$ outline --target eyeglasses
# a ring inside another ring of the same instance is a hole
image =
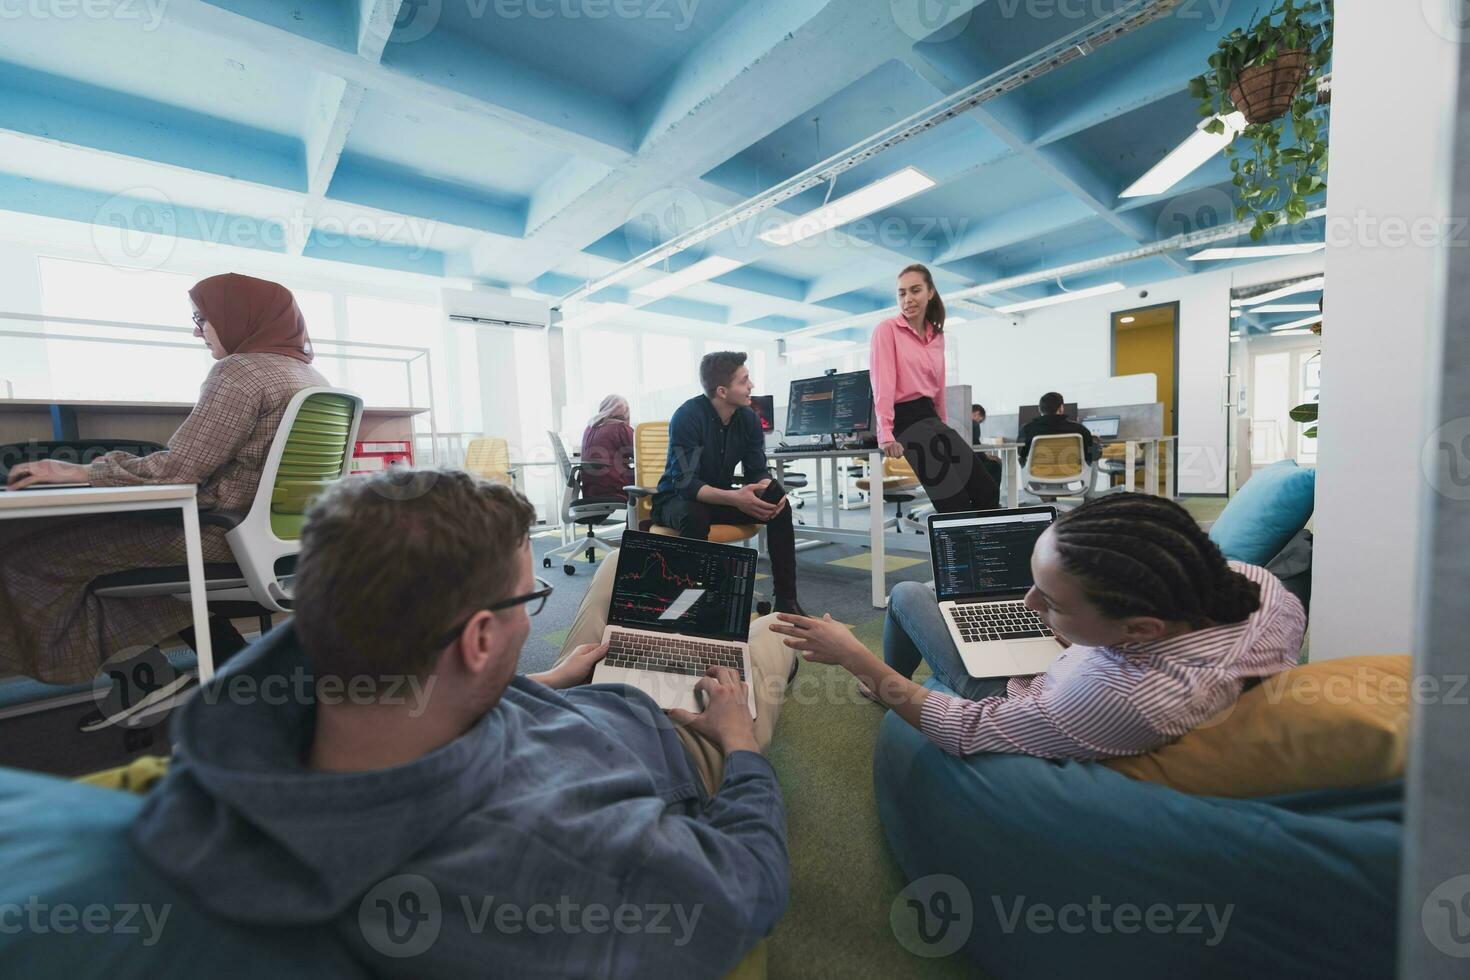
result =
[[[195,336],[202,336],[202,332],[206,319],[201,312],[195,311],[191,314],[191,318],[195,326]]]
[[[527,615],[536,616],[541,612],[547,599],[554,592],[554,586],[539,576],[533,576],[538,587],[536,591],[501,601],[474,611],[454,628],[433,644],[431,648],[437,650],[447,645],[458,637],[465,627],[474,616],[483,611],[494,612],[502,611],[520,605],[528,605]]]

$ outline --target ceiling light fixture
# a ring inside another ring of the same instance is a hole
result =
[[[1190,256],[1188,260],[1198,262],[1250,258],[1261,258],[1314,253],[1326,249],[1325,242],[1312,243],[1212,248]]]
[[[1319,323],[1323,321],[1323,316],[1319,313],[1318,315],[1280,325],[1270,330],[1271,334],[1294,330],[1301,328],[1306,328]]]
[[[1120,323],[1125,324],[1131,324],[1136,322],[1136,317],[1132,316],[1125,316],[1120,319]]]
[[[1315,313],[1319,312],[1318,304],[1312,303],[1310,304],[1269,304],[1250,308],[1251,312],[1260,314],[1273,313],[1279,314],[1296,313]]]
[[[1325,276],[1317,276],[1312,278],[1303,280],[1263,294],[1243,299],[1234,299],[1230,302],[1233,307],[1253,307],[1287,297],[1303,293],[1323,291],[1325,284]]]
[[[1123,198],[1154,196],[1165,193],[1216,155],[1223,151],[1247,125],[1243,113],[1235,112],[1223,117],[1218,115],[1202,121],[1197,128],[1184,142],[1119,195]],[[1216,120],[1222,120],[1225,128],[1222,134],[1207,133],[1204,128]]]
[[[744,265],[741,261],[720,256],[711,256],[680,271],[666,276],[650,284],[633,288],[634,294],[641,297],[656,299],[671,295],[691,285],[718,277]]]
[[[1003,314],[1011,314],[1060,304],[1121,291],[1126,288],[1122,282],[1113,282],[1095,287],[1067,292],[1039,299],[998,307],[997,312]]]
[[[895,173],[760,235],[760,240],[777,247],[791,245],[876,212],[936,186],[935,180],[913,167],[907,167]]]

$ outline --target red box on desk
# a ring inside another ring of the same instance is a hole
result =
[[[388,441],[360,441],[355,444],[351,467],[351,474],[363,474],[375,472],[399,465],[413,466],[412,444],[408,441],[386,440]]]

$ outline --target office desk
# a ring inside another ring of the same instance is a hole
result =
[[[205,598],[205,582],[195,485],[147,485],[122,487],[91,487],[14,491],[0,491],[0,519],[16,519],[77,516],[173,509],[180,509],[184,529],[190,600],[194,624],[200,683],[208,681],[213,675],[212,651]]]
[[[835,523],[838,513],[837,502],[833,501],[834,524],[826,524],[826,493],[824,483],[824,469],[829,471],[834,491],[838,484],[838,468],[845,460],[867,457],[870,474],[881,474],[883,470],[883,453],[879,450],[832,450],[815,449],[799,452],[767,453],[769,460],[774,462],[777,479],[784,478],[785,463],[801,460],[817,461],[816,474],[817,524],[798,525],[795,529],[798,538],[868,547],[871,555],[871,601],[875,608],[887,608],[885,554],[889,551],[904,551],[928,554],[928,536],[888,532],[884,527],[885,516],[881,489],[877,486],[870,495],[869,520],[867,529],[838,527]],[[821,462],[830,462],[830,467],[822,467]]]
[[[1160,476],[1167,477],[1162,495],[1170,499],[1175,499],[1174,478],[1177,462],[1178,436],[1157,436],[1112,440],[1098,440],[1104,451],[1111,447],[1122,447],[1125,461],[1125,490],[1159,495]],[[972,447],[976,452],[993,454],[1002,456],[1002,501],[1008,508],[1019,506],[1014,488],[1019,488],[1021,467],[1019,456],[1022,443],[1006,443],[999,445],[977,444]],[[1161,446],[1165,450],[1163,472],[1156,472]],[[1138,486],[1138,471],[1143,470],[1143,485]]]

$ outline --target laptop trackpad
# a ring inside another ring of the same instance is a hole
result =
[[[698,713],[702,708],[697,702],[694,687],[700,678],[694,676],[647,670],[636,670],[599,664],[595,670],[592,680],[594,684],[626,684],[644,691],[663,709],[677,708]]]

